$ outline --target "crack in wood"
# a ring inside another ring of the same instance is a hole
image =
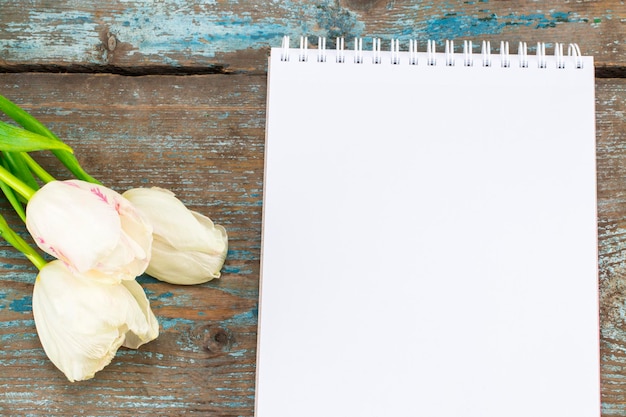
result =
[[[191,66],[152,65],[136,67],[109,65],[79,65],[75,64],[65,65],[39,64],[24,64],[4,65],[0,62],[0,73],[71,73],[94,74],[107,74],[133,76],[164,75],[177,75],[181,76],[192,75],[209,75],[213,74],[234,75],[259,75],[259,70],[229,70],[227,65]],[[613,66],[604,65],[595,67],[595,77],[600,79],[613,78],[626,78],[626,66],[617,65]]]
[[[184,66],[154,65],[135,67],[110,65],[85,65],[71,64],[67,65],[45,64],[25,64],[3,65],[0,62],[0,73],[59,73],[108,74],[132,76],[163,75],[183,75],[240,74],[257,75],[258,71],[246,71],[228,70],[228,66],[222,65],[196,66]]]

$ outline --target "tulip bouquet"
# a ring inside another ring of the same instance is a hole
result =
[[[0,215],[0,233],[5,240],[27,257],[40,270],[34,282],[32,306],[37,333],[47,355],[71,382],[89,379],[109,364],[120,347],[135,349],[159,336],[159,327],[144,291],[135,278],[144,272],[160,280],[175,284],[199,284],[219,277],[227,252],[227,234],[223,227],[216,225],[207,217],[187,209],[173,193],[159,188],[135,188],[120,194],[105,186],[85,172],[74,155],[72,149],[32,116],[12,102],[0,95],[0,110],[18,125],[0,121],[0,188],[9,203],[23,221],[35,245],[30,244],[9,226],[6,220]],[[29,155],[30,151],[50,150],[67,168],[74,178],[57,181]],[[48,255],[40,254],[34,245]]]

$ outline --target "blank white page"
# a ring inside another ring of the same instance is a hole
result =
[[[298,60],[299,49],[272,49],[269,68],[256,403],[256,417],[371,417],[404,416],[453,417],[591,417],[600,415],[595,146],[594,71],[592,58],[565,58],[559,69],[553,56],[545,57],[546,68],[539,68],[539,58],[529,55],[527,69],[512,55],[510,67],[503,67],[496,54],[487,68],[475,53],[473,66],[464,66],[462,53],[450,57],[455,66],[445,65],[445,54],[434,53],[435,65],[427,65],[426,53],[419,53],[416,65],[410,65],[408,52],[399,53],[400,62],[392,66],[390,52],[382,53],[382,62],[374,65],[371,53],[363,52],[363,63],[354,63],[354,52],[345,52],[345,63],[336,63],[335,51],[328,51],[326,62],[317,62],[317,50],[310,50],[307,62]],[[281,62],[280,53],[287,52],[290,60]]]

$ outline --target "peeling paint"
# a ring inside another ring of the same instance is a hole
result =
[[[31,327],[34,329],[35,323],[34,325],[34,320],[11,320],[9,321],[0,321],[0,328],[24,327]]]
[[[20,299],[18,299],[12,300],[9,306],[9,309],[16,312],[32,312],[32,297],[30,296],[25,296]]]
[[[530,27],[536,29],[544,29],[554,27],[563,23],[587,23],[590,19],[571,12],[559,12],[528,14],[511,13],[506,15],[499,15],[484,8],[480,14],[467,14],[444,10],[443,13],[431,16],[423,22],[415,22],[411,30],[405,30],[399,35],[391,35],[400,39],[431,39],[437,41],[441,41],[449,39],[470,38],[479,39],[486,35],[497,35],[512,27],[519,26]],[[402,26],[409,26],[404,22]]]
[[[6,22],[5,31],[13,36],[0,42],[0,54],[10,58],[17,51],[24,59],[36,59],[44,56],[61,58],[70,61],[81,61],[85,59],[85,51],[95,50],[100,41],[95,35],[97,31],[97,25],[92,14],[84,11],[63,10],[57,11],[52,10],[42,11],[25,8],[28,19],[21,22]],[[82,37],[80,49],[70,43],[77,33],[94,33],[93,37]],[[98,60],[100,53],[95,53],[87,59]],[[26,36],[28,41],[23,41]]]
[[[147,2],[139,1],[122,2],[124,7],[112,7],[103,12],[94,1],[63,0],[57,10],[29,10],[25,19],[6,22],[3,28],[8,36],[0,36],[0,54],[6,62],[43,62],[47,61],[86,64],[152,63],[177,67],[194,63],[228,68],[229,64],[221,61],[222,55],[244,51],[261,51],[271,46],[279,46],[283,35],[296,39],[303,35],[309,36],[311,45],[317,44],[317,36],[327,37],[332,48],[336,37],[345,37],[348,42],[355,37],[374,37],[441,41],[445,39],[478,38],[514,31],[517,26],[542,30],[564,25],[583,24],[591,29],[614,18],[612,9],[596,16],[585,16],[568,8],[531,11],[530,7],[524,7],[525,12],[511,12],[510,8],[485,0],[468,0],[461,3],[439,2],[418,2],[400,5],[389,1],[385,8],[398,14],[392,24],[380,22],[368,15],[375,7],[360,7],[357,3],[328,0],[314,2],[282,1],[253,4],[248,8],[215,1],[199,0],[191,4],[185,0]],[[17,9],[17,0],[10,0],[8,4]]]
[[[224,321],[225,324],[232,323],[236,323],[240,325],[246,323],[246,324],[255,325],[257,324],[258,316],[258,306],[256,306],[251,309],[243,313],[236,315],[229,319]]]
[[[159,323],[163,330],[168,330],[174,327],[183,326],[191,326],[197,323],[193,320],[181,318],[177,318],[163,317],[157,316]]]
[[[229,249],[227,255],[227,259],[236,260],[255,260],[259,259],[259,253],[254,253],[250,251],[246,250],[237,250]]]
[[[215,14],[210,13],[210,7],[205,7],[206,12],[201,14],[174,13],[185,5],[184,0],[143,5],[138,4],[104,20],[110,32],[114,34],[119,41],[132,45],[128,55],[139,53],[146,56],[159,56],[166,58],[174,46],[182,52],[190,56],[197,54],[206,57],[214,57],[219,53],[250,49],[257,49],[279,44],[284,34],[296,37],[304,34],[329,37],[354,35],[363,31],[364,25],[359,22],[356,14],[331,2],[312,5],[291,1],[277,3],[276,11],[271,17],[255,18],[249,13],[238,14],[221,9]],[[174,66],[177,62],[171,59],[165,62]]]

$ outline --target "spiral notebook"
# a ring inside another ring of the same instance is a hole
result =
[[[594,58],[582,55],[576,45],[499,45],[462,43],[406,42],[359,39],[352,42],[301,39],[272,49],[269,60],[261,274],[256,397],[256,417],[371,417],[404,416],[453,417],[591,417],[600,415],[594,83]]]

